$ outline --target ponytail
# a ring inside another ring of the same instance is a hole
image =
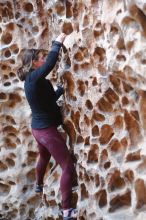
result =
[[[22,81],[24,81],[26,77],[26,73],[24,71],[23,67],[20,67],[17,71],[18,78]]]

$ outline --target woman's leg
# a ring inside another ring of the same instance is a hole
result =
[[[36,167],[36,176],[37,184],[39,185],[43,185],[43,181],[47,166],[49,162],[51,156],[47,149],[42,145],[39,143],[38,142],[39,157]]]
[[[63,209],[67,209],[71,208],[72,189],[73,181],[73,174],[75,171],[74,164],[67,147],[65,142],[58,131],[56,127],[52,127],[47,129],[43,129],[38,133],[39,132],[35,132],[35,138],[44,146],[45,146],[50,153],[59,165],[61,166],[62,170],[62,174],[61,179],[60,186],[62,197],[62,205]]]
[[[60,184],[60,188],[62,196],[62,205],[63,209],[67,209],[71,208],[72,192],[73,175],[74,171],[74,165],[71,157],[65,142],[57,130],[58,129],[54,129],[54,131],[52,131],[52,136],[49,140],[48,138],[48,144],[45,145],[57,163],[61,166],[62,170],[62,174]]]

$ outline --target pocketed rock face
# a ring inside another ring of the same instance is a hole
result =
[[[29,107],[24,96],[23,85],[17,78],[16,71],[21,64],[21,56],[24,49],[29,48],[50,49],[51,42],[62,30],[69,35],[65,41],[66,48],[62,48],[62,55],[59,62],[49,76],[54,84],[61,81],[64,85],[65,89],[63,108],[64,119],[67,135],[61,130],[76,158],[76,167],[80,189],[74,195],[74,203],[76,200],[79,212],[78,219],[87,220],[97,220],[101,219],[112,220],[122,219],[137,220],[146,219],[146,170],[146,152],[145,148],[146,120],[146,26],[146,3],[141,0],[129,0],[125,1],[119,0],[93,0],[83,1],[69,0],[63,1],[59,0],[29,1],[4,1],[0,0],[0,36],[1,40],[0,47],[1,60],[0,103],[0,120],[1,124],[0,131],[0,219],[8,219],[23,220],[28,219],[47,220],[62,219],[59,209],[60,205],[60,199],[59,182],[61,171],[58,165],[51,174],[50,169],[55,166],[53,159],[51,159],[45,181],[43,197],[34,194],[35,174],[35,166],[38,155],[35,141],[32,136],[30,127],[31,115]]]

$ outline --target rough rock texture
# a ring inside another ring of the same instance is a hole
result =
[[[79,190],[74,194],[74,198],[77,202],[79,213],[78,219],[83,220],[146,220],[146,144],[145,139],[146,127],[146,3],[142,0],[69,0],[65,1],[45,0],[30,1],[26,0],[20,1],[0,0],[0,57],[1,61],[0,70],[1,77],[0,84],[0,201],[0,219],[7,220],[27,220],[31,219],[42,220],[62,219],[59,210],[60,203],[59,180],[61,171],[59,167],[55,168],[50,176],[51,169],[55,162],[51,160],[46,177],[44,193],[42,198],[34,193],[35,173],[35,165],[38,153],[35,142],[31,134],[30,124],[31,114],[24,95],[23,85],[16,76],[16,71],[20,63],[21,53],[25,48],[36,48],[49,50],[52,41],[62,30],[69,35],[65,42],[66,49],[62,51],[59,62],[50,76],[53,83],[62,82],[65,88],[64,102],[63,106],[65,123],[68,135],[63,134],[67,139],[68,146],[73,150],[77,161],[76,167],[79,181]]]

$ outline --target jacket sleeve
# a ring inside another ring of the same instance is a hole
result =
[[[47,56],[47,58],[44,64],[38,68],[34,70],[30,73],[30,80],[37,80],[43,78],[44,78],[51,72],[55,65],[56,64],[60,49],[62,45],[61,43],[57,41],[53,41],[52,47],[51,50]]]

